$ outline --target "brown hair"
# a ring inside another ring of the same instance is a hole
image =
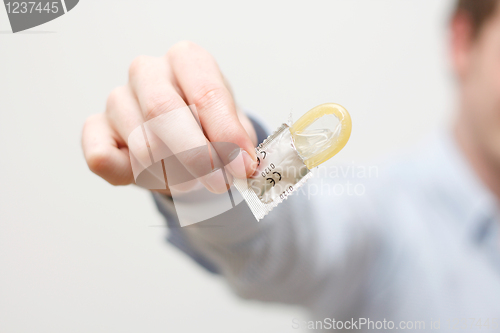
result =
[[[473,27],[473,35],[477,36],[486,22],[492,17],[496,9],[499,0],[458,0],[454,14],[464,13],[470,17]]]

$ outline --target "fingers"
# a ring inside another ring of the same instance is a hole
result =
[[[117,133],[120,139],[121,145],[128,145],[130,162],[136,184],[148,188],[152,186],[158,186],[162,183],[164,179],[163,175],[157,175],[150,172],[144,175],[139,180],[138,176],[151,166],[152,163],[148,147],[145,140],[142,126],[144,122],[140,107],[129,85],[126,85],[113,90],[109,96],[107,101],[105,114],[110,125]],[[154,141],[157,138],[152,138],[147,142],[155,146],[159,146],[158,142]],[[156,181],[151,181],[151,179],[156,179]]]
[[[133,177],[128,154],[128,149],[120,144],[121,140],[119,136],[110,125],[104,114],[100,114],[89,117],[83,128],[82,139],[82,146],[85,158],[90,170],[110,183],[114,185],[127,185],[133,182]]]
[[[168,182],[172,189],[172,185],[187,181],[184,173],[181,169],[185,168],[192,176],[204,184],[206,188],[215,193],[221,193],[227,190],[226,182],[221,182],[213,173],[213,161],[208,145],[208,141],[190,110],[172,83],[172,76],[164,58],[138,57],[131,66],[129,75],[130,85],[136,97],[143,116],[147,122],[145,125],[148,138],[155,137],[164,144],[176,159],[166,165]],[[182,166],[175,163],[178,159]],[[153,145],[151,145],[152,151],[154,151]]]
[[[106,105],[106,115],[111,127],[118,133],[124,144],[126,144],[129,136],[133,131],[144,123],[144,119],[139,105],[130,86],[126,85],[114,89],[109,96]]]
[[[205,145],[207,140],[203,134],[197,122],[190,112],[170,112],[179,109],[189,111],[186,104],[174,87],[171,82],[171,74],[166,64],[162,58],[138,57],[131,66],[129,78],[131,86],[139,103],[145,121],[151,121],[156,130],[155,132],[161,140],[169,146],[174,154]]]
[[[256,161],[254,146],[249,135],[245,130],[238,118],[235,105],[231,94],[226,85],[218,67],[212,56],[204,49],[190,42],[182,42],[173,47],[167,54],[167,59],[178,84],[184,94],[188,104],[195,104],[198,110],[201,124],[210,142],[225,142],[232,143],[246,151],[250,159],[245,163],[247,177],[254,173],[254,166],[251,160]],[[218,152],[226,165],[229,161],[227,154]]]
[[[205,50],[191,43],[179,43],[165,57],[157,58],[142,56],[133,61],[129,71],[129,82],[126,86],[115,89],[109,97],[105,115],[93,116],[87,122],[84,129],[82,140],[85,156],[91,170],[109,182],[116,185],[133,183],[133,173],[161,160],[167,166],[167,157],[173,157],[171,167],[174,175],[180,174],[177,180],[179,185],[197,179],[210,191],[220,193],[226,191],[232,177],[225,172],[225,165],[236,177],[245,177],[253,173],[255,162],[254,144],[251,139],[256,137],[252,126],[242,126],[247,118],[238,117],[232,96],[214,60]],[[195,104],[199,112],[199,123],[186,104]],[[177,181],[167,175],[169,186]],[[209,141],[222,144],[207,145]],[[127,146],[132,156],[129,160]],[[179,173],[179,168],[187,171]]]

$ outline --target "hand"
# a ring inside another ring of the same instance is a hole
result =
[[[245,168],[243,173],[236,171],[232,174],[237,177],[252,175],[255,169],[255,155],[256,135],[250,121],[243,113],[238,111],[230,90],[213,57],[203,48],[190,42],[180,42],[172,47],[164,57],[140,56],[133,61],[129,69],[129,80],[126,85],[115,89],[109,96],[105,112],[89,117],[84,126],[82,136],[82,145],[86,161],[91,171],[98,175],[113,185],[127,185],[135,182],[129,156],[128,138],[132,131],[151,119],[169,119],[162,124],[161,131],[156,132],[157,138],[169,147],[175,154],[205,145],[209,142],[225,142],[234,144],[241,148],[241,160]],[[221,171],[199,177],[200,182],[212,192],[220,193],[226,190],[226,186],[220,187]],[[202,129],[194,117],[185,113],[180,116],[171,111],[193,104],[197,107]],[[198,158],[184,154],[180,162],[191,172],[197,169]],[[151,148],[156,143],[150,142]],[[165,192],[169,195],[169,187]]]

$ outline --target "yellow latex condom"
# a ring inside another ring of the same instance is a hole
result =
[[[336,155],[347,143],[351,135],[352,123],[350,115],[345,108],[338,104],[330,103],[322,104],[310,110],[300,118],[291,126],[290,131],[295,142],[295,140],[297,135],[299,135],[307,129],[313,122],[326,115],[333,115],[338,119],[340,127],[340,131],[338,135],[334,136],[322,151],[304,161],[308,169],[310,170],[318,166]]]

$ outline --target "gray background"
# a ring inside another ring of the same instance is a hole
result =
[[[136,187],[113,187],[88,171],[80,147],[80,135],[83,122],[90,114],[103,111],[107,94],[116,86],[125,83],[129,63],[139,54],[162,55],[175,42],[185,39],[199,43],[213,54],[233,86],[239,103],[259,115],[274,129],[293,111],[295,120],[310,108],[325,102],[339,102],[351,112],[354,126],[350,142],[333,162],[362,163],[414,142],[437,126],[446,126],[453,110],[453,86],[446,55],[446,22],[451,1],[419,0],[336,0],[306,2],[166,1],[107,1],[85,0],[66,15],[24,33],[11,34],[5,10],[0,7],[0,136],[1,140],[0,223],[0,332],[291,332],[291,317],[306,318],[299,309],[241,301],[232,295],[221,281],[205,272],[163,241],[167,233],[148,193]]]

